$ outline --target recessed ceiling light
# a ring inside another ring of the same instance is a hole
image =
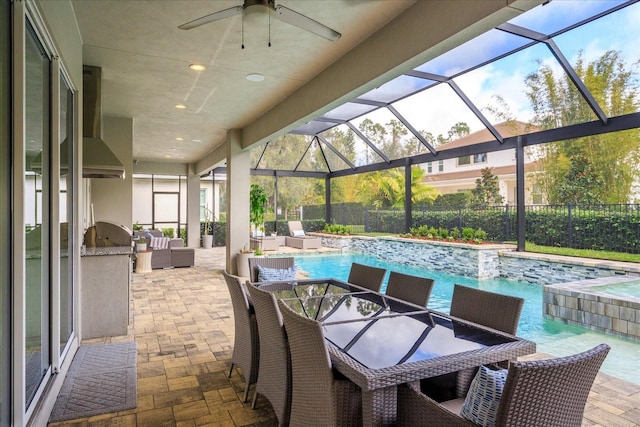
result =
[[[176,140],[178,141],[182,141],[185,140],[181,137],[176,137]]]
[[[198,71],[203,71],[207,68],[204,65],[195,63],[194,64],[190,64],[189,67],[191,70]]]
[[[255,82],[263,81],[266,78],[262,75],[257,73],[251,73],[253,74],[248,74],[246,77],[246,79],[250,81]]]
[[[175,108],[178,109],[185,109],[187,108],[185,104],[179,103],[177,104],[175,104]]]
[[[198,143],[202,141],[199,139],[193,139],[190,141]]]

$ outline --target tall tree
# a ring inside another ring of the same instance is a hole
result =
[[[492,173],[491,168],[486,167],[481,170],[481,178],[476,179],[476,187],[472,191],[472,203],[479,206],[500,205],[505,201],[499,190],[499,178]]]
[[[569,169],[565,175],[564,183],[559,186],[558,191],[558,195],[565,203],[582,204],[588,204],[601,203],[599,191],[604,181],[599,171],[594,168],[588,157],[578,154],[570,158],[570,165]]]
[[[542,172],[536,179],[550,203],[566,203],[571,201],[576,193],[564,189],[575,188],[580,182],[580,174],[576,172],[576,168],[589,166],[589,170],[599,171],[600,178],[590,183],[598,185],[588,188],[589,198],[605,203],[626,203],[629,199],[633,182],[640,177],[640,131],[634,130],[605,134],[543,145]],[[566,74],[558,77],[549,65],[542,64],[537,71],[526,77],[527,94],[534,111],[534,124],[547,129],[595,120],[595,116]],[[593,62],[585,63],[581,53],[574,67],[576,72],[588,88],[604,112],[610,117],[639,111],[638,89],[635,82],[637,75],[637,62],[629,69],[618,51],[609,51]],[[585,157],[589,163],[581,162]],[[566,182],[567,178],[575,182]]]

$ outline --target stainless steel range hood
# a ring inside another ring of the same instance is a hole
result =
[[[124,166],[109,148],[102,138],[102,126],[101,81],[101,68],[92,66],[83,65],[83,178],[117,178],[124,179],[125,175]]]
[[[84,99],[83,106],[83,178],[114,178],[125,179],[125,170],[123,165],[102,139],[101,116],[102,112],[101,99],[101,68],[83,65],[83,72]],[[66,139],[60,144],[60,152],[61,174],[65,174],[69,171],[67,167],[69,163],[68,154],[68,140]],[[38,153],[31,162],[30,169],[42,174],[42,153]]]

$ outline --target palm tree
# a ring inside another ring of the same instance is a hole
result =
[[[368,174],[362,180],[360,186],[360,197],[362,202],[378,207],[400,207],[404,206],[405,198],[405,177],[404,170],[400,168],[396,168],[388,171],[381,171]],[[425,173],[424,169],[414,166],[411,170],[411,199],[413,204],[436,199],[440,192],[434,188],[426,184],[423,179]]]

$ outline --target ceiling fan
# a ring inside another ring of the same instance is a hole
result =
[[[275,0],[244,0],[243,5],[236,6],[206,15],[181,25],[177,28],[188,30],[193,28],[245,12],[262,11],[272,14],[275,18],[304,30],[308,31],[331,41],[335,41],[342,37],[340,33],[310,18],[282,5],[275,6]]]

